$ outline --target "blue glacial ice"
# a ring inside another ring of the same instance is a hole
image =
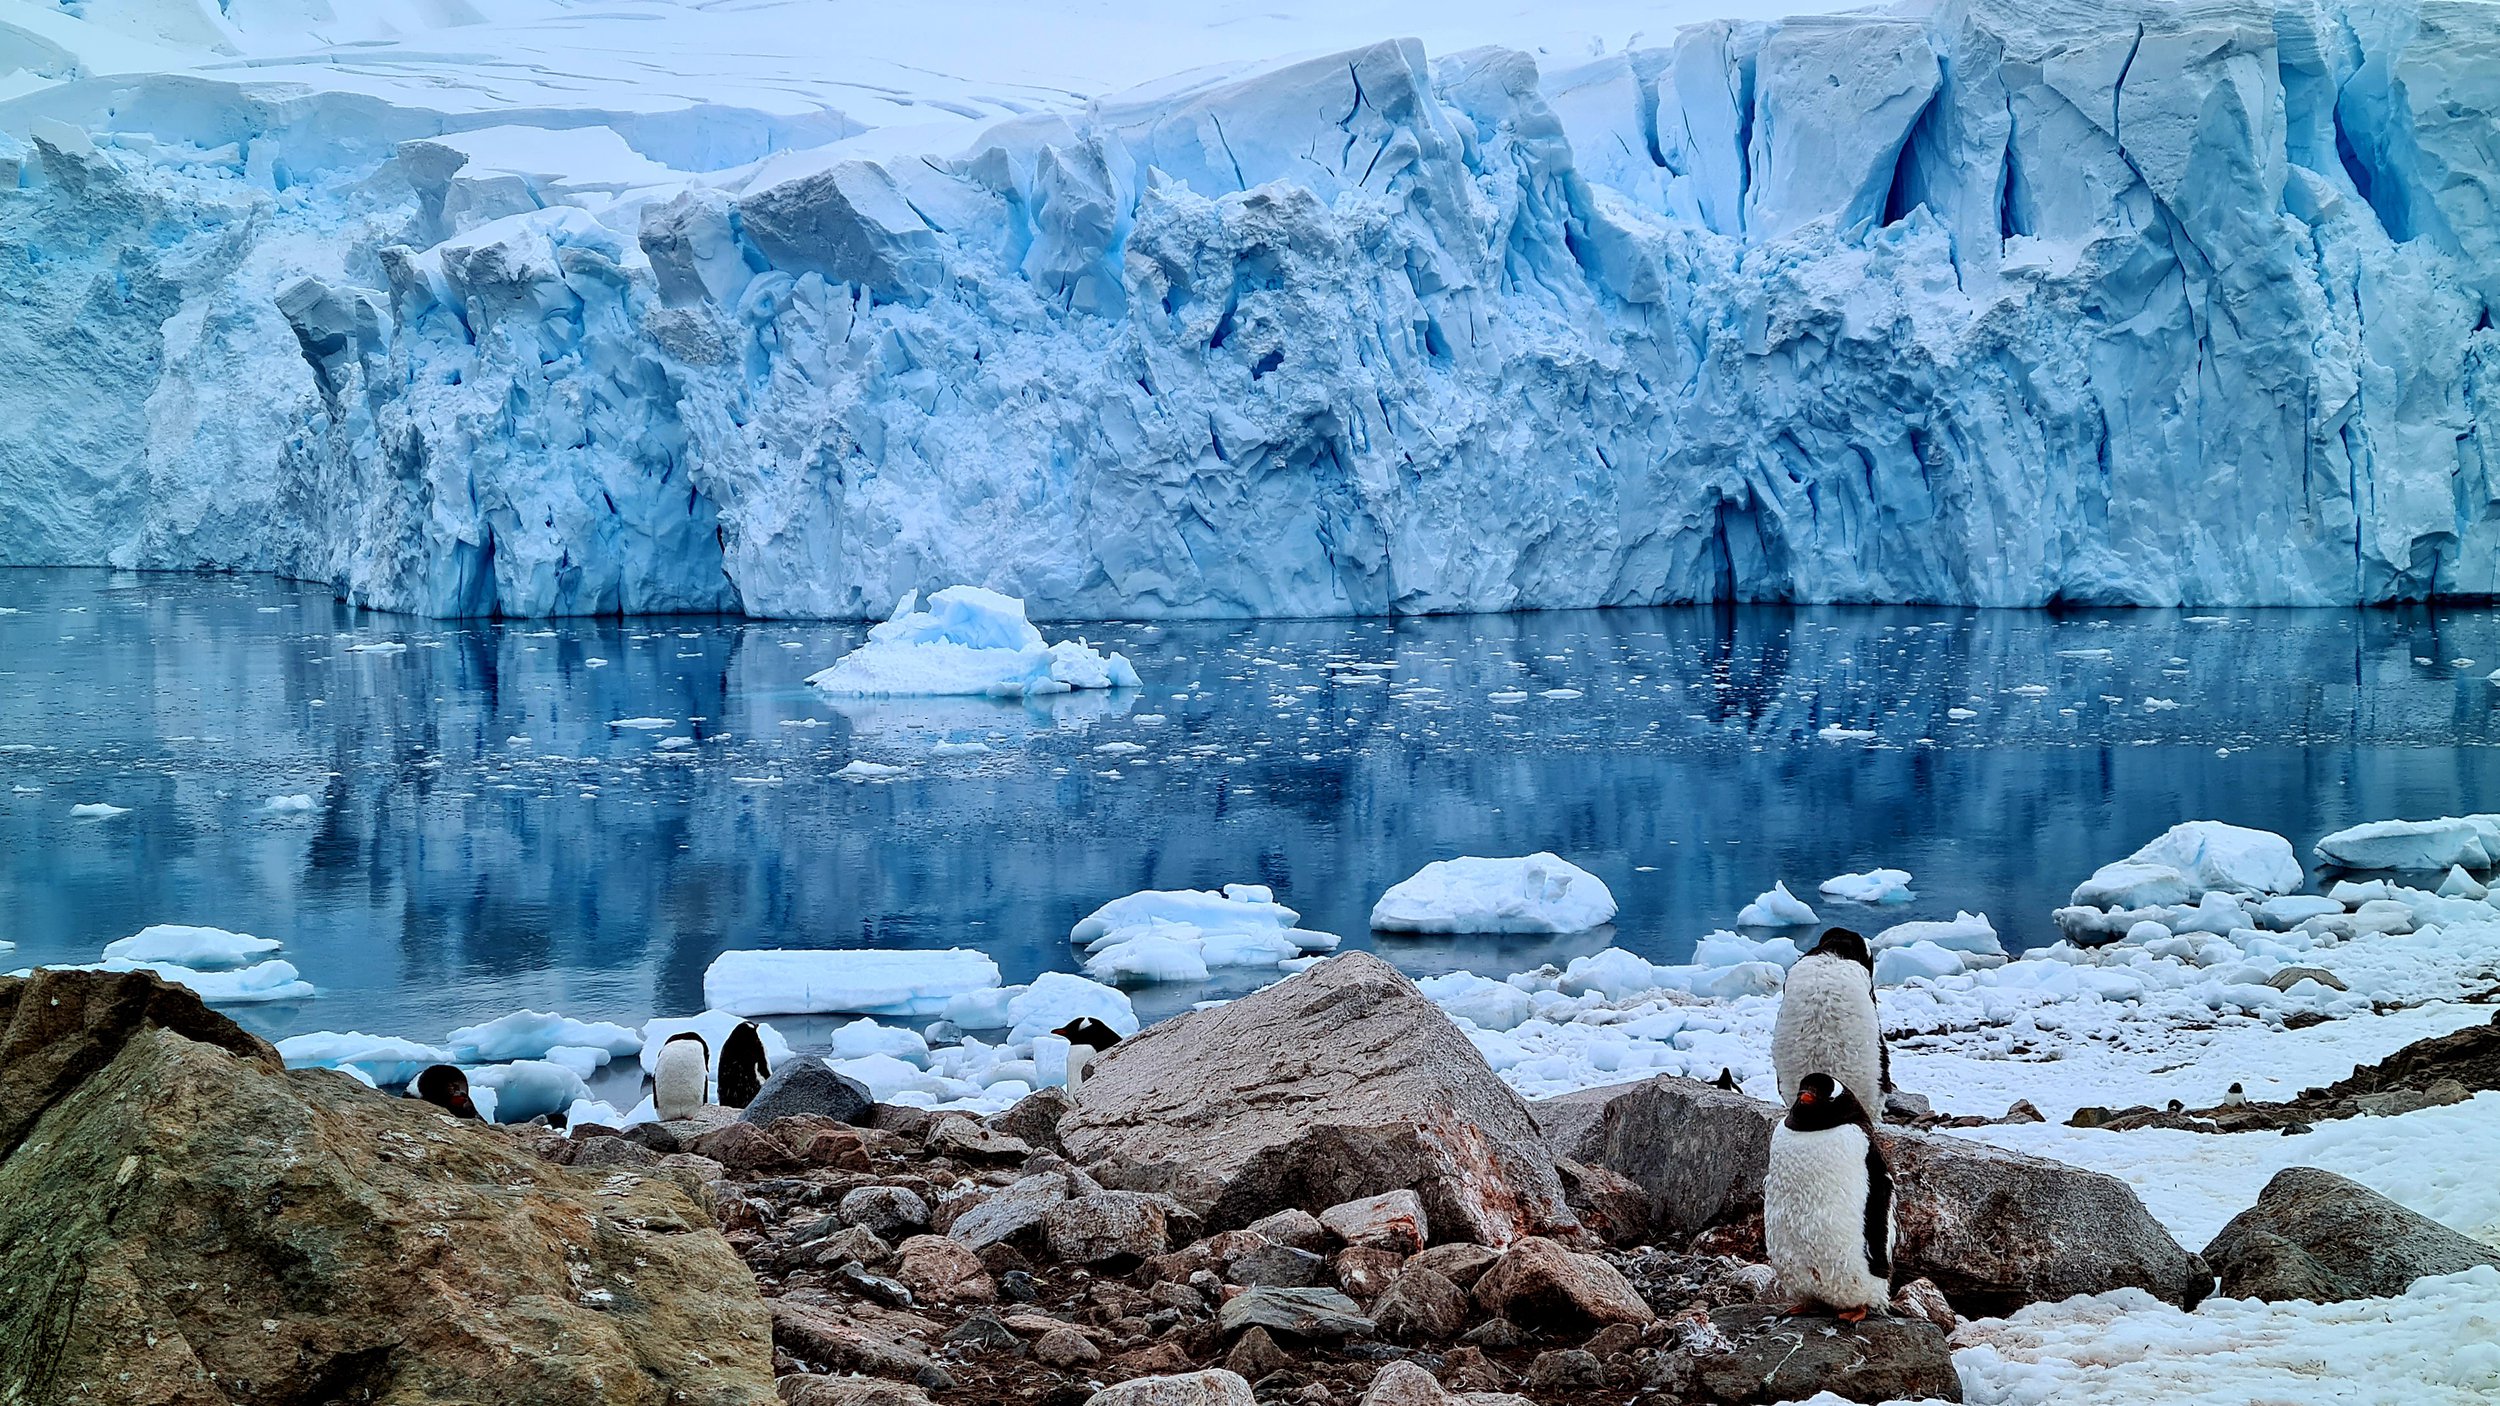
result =
[[[327,6],[117,5],[109,15],[12,0],[0,8],[0,361],[8,365],[0,562],[265,569],[326,582],[357,603],[443,615],[695,609],[867,618],[909,591],[963,580],[1026,598],[1041,617],[1415,612],[1703,600],[2316,604],[2500,592],[2500,489],[2490,455],[2500,276],[2500,8],[2451,0],[2095,0],[2049,8],[1996,0],[1664,28],[1655,7],[1578,6],[1564,36],[1475,4],[1417,17],[1202,0],[1139,16],[1118,46],[1003,8],[936,64],[927,20],[876,18],[835,36],[787,5],[607,11],[517,0],[506,15],[410,3],[261,34],[253,17]],[[634,43],[669,47],[678,78],[565,68]]]

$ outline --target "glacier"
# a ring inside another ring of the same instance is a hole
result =
[[[1546,7],[1196,3],[1051,16],[985,3],[824,23],[793,3],[381,0],[340,17],[322,0],[0,1],[0,414],[0,563],[271,571],[325,583],[356,605],[442,616],[678,611],[869,619],[911,590],[964,581],[1025,598],[1038,618],[1408,613],[1734,600],[1977,604],[2339,604],[2500,595],[2494,309],[2500,290],[2500,8],[2475,0],[2084,0],[2046,12],[2000,0],[1720,21],[1611,0]]]

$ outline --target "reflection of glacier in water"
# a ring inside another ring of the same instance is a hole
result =
[[[19,962],[81,960],[150,922],[208,923],[280,938],[320,998],[239,1012],[260,1030],[360,1029],[424,1035],[524,1005],[606,1020],[693,1009],[709,959],[727,946],[982,946],[1017,980],[1074,964],[1066,930],[1095,904],[1140,887],[1268,882],[1313,925],[1361,944],[1372,899],[1432,857],[1554,849],[1605,877],[1623,905],[1614,933],[1553,940],[1385,940],[1406,966],[1507,971],[1615,943],[1671,960],[1778,877],[1803,896],[1829,875],[1887,864],[1914,870],[1919,900],[1882,913],[1814,899],[1827,919],[1864,925],[1984,908],[2013,945],[2049,940],[2048,912],[2084,874],[2178,819],[2207,816],[2286,831],[2305,849],[2326,827],[2500,806],[2499,618],[2485,611],[2034,614],[1943,609],[1676,609],[1516,616],[1066,627],[1139,662],[1144,690],[1027,701],[824,701],[799,682],[861,639],[862,628],[693,618],[499,625],[356,615],[312,589],[263,579],[0,571],[0,928]],[[1150,1013],[1248,982],[1141,992]],[[855,758],[904,768],[897,780],[859,783],[835,775]],[[128,806],[112,819],[72,820],[73,804]],[[305,793],[307,814],[267,805]]]

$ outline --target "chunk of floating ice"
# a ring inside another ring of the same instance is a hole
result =
[[[2454,866],[2483,870],[2494,863],[2494,847],[2500,845],[2500,815],[2476,815],[2419,821],[2387,820],[2364,823],[2328,834],[2318,841],[2313,852],[2322,861],[2352,869],[2416,871],[2441,871]]]
[[[1795,897],[1785,888],[1784,881],[1776,881],[1773,890],[1764,892],[1740,911],[1735,922],[1741,927],[1764,927],[1773,928],[1814,926],[1821,920],[1810,906]]]
[[[808,1013],[845,1013],[886,1015],[941,1015],[952,996],[1002,984],[998,964],[985,954],[968,949],[909,951],[841,949],[835,950],[756,950],[723,952],[707,969],[703,985],[708,1006],[740,1015]]]
[[[916,609],[917,593],[906,593],[890,619],[872,628],[865,644],[807,681],[825,693],[843,696],[921,696],[976,695],[1014,697],[1141,685],[1135,669],[1122,654],[1104,655],[1077,641],[1048,644],[1026,618],[1023,601],[981,588],[955,585],[932,594],[926,610]]]
[[[455,1053],[457,1062],[472,1063],[541,1059],[555,1048],[567,1046],[596,1048],[604,1058],[638,1051],[644,1040],[635,1029],[614,1023],[584,1022],[550,1013],[525,1010],[450,1031],[444,1041]]]
[[[537,1116],[561,1112],[590,1093],[586,1084],[574,1071],[554,1062],[533,1059],[466,1069],[473,1100],[481,1088],[497,1094],[490,1120],[502,1123],[519,1123]],[[488,1111],[481,1102],[481,1113]]]
[[[287,1037],[276,1042],[277,1049],[288,1068],[353,1068],[380,1085],[405,1084],[429,1065],[456,1062],[452,1050],[397,1037],[368,1035],[360,1032],[319,1031]]]
[[[2073,890],[2070,902],[2078,907],[2133,908],[2177,904],[2187,901],[2195,887],[2186,875],[2170,865],[2118,861],[2103,866]]]
[[[2167,866],[2189,880],[2188,901],[2211,889],[2228,893],[2266,895],[2291,893],[2300,887],[2305,876],[2291,841],[2279,834],[2210,820],[2197,820],[2176,824],[2121,862],[2129,864]]]
[[[1818,890],[1825,895],[1842,900],[1867,904],[1895,904],[1907,902],[1916,897],[1909,887],[1913,877],[1907,870],[1878,868],[1860,873],[1843,874],[1822,882]]]
[[[607,723],[610,729],[659,730],[676,725],[675,719],[648,716],[619,719]]]
[[[316,809],[315,799],[309,792],[270,797],[261,808],[266,812],[273,814],[306,814]]]
[[[872,1054],[861,1057],[826,1061],[832,1069],[866,1087],[876,1102],[895,1103],[900,1095],[910,1093],[937,1094],[944,1091],[940,1078],[914,1064],[887,1054]]]
[[[1996,931],[1986,915],[1958,911],[1952,920],[1913,921],[1892,926],[1877,934],[1870,946],[1878,951],[1928,944],[1953,952],[2002,961],[2006,954]]]
[[[830,1040],[828,1053],[830,1058],[839,1061],[880,1054],[899,1058],[926,1067],[930,1052],[927,1042],[918,1032],[880,1024],[872,1018],[865,1017],[834,1030]]]
[[[840,778],[860,782],[876,782],[889,780],[907,774],[907,768],[899,766],[876,763],[861,759],[855,759],[838,770],[835,775]]]
[[[2436,891],[2439,896],[2455,898],[2478,899],[2487,897],[2489,890],[2475,879],[2461,867],[2451,867]]]
[[[111,958],[95,964],[59,964],[48,969],[111,972],[149,971],[166,982],[187,987],[209,1004],[248,1004],[312,998],[316,989],[302,980],[296,968],[284,960],[271,960],[233,971],[200,971],[174,963]]]
[[[1898,985],[1917,977],[1935,978],[1953,975],[1964,969],[1964,955],[1931,942],[1920,941],[1901,946],[1889,947],[1875,954],[1874,980],[1878,986]]]
[[[1085,945],[1087,974],[1101,980],[1163,981],[1205,980],[1210,968],[1271,966],[1311,952],[1333,951],[1340,941],[1334,936],[1295,928],[1298,913],[1274,902],[1265,886],[1228,885],[1223,892],[1192,890],[1144,891],[1111,901],[1075,924],[1070,941]]]
[[[1416,983],[1420,992],[1450,1015],[1461,1018],[1484,1030],[1508,1031],[1529,1020],[1535,1011],[1530,994],[1510,984],[1462,971],[1422,979]]]
[[[567,1129],[577,1129],[587,1126],[597,1126],[609,1128],[621,1128],[626,1125],[626,1115],[607,1102],[591,1098],[580,1098],[564,1110],[564,1122]]]
[[[1546,851],[1515,858],[1465,857],[1435,861],[1386,892],[1376,904],[1369,920],[1374,931],[1400,933],[1565,933],[1587,931],[1612,921],[1618,908],[1605,884],[1592,874]]]
[[[349,653],[383,655],[404,653],[408,647],[405,643],[394,641],[378,641],[351,645],[346,647],[345,652]]]
[[[1784,969],[1792,966],[1803,955],[1794,940],[1786,937],[1756,939],[1733,932],[1721,930],[1707,934],[1696,943],[1694,965],[1715,968],[1758,962],[1773,962]]]
[[[1851,728],[1835,723],[1824,726],[1815,734],[1823,740],[1834,741],[1867,740],[1876,738],[1880,735],[1876,730]]]
[[[108,960],[119,959],[137,963],[166,963],[199,971],[220,970],[244,965],[260,955],[281,948],[281,942],[211,927],[180,925],[152,925],[135,934],[106,944],[102,956]]]
[[[69,813],[72,819],[95,820],[114,818],[128,813],[129,809],[107,803],[79,803],[72,806]]]
[[[744,1017],[723,1010],[710,1010],[692,1017],[668,1017],[651,1019],[642,1026],[639,1064],[646,1074],[656,1074],[661,1049],[673,1035],[690,1032],[702,1035],[709,1052],[711,1074],[716,1080],[727,1038]],[[757,1022],[758,1032],[770,1067],[777,1069],[795,1054],[792,1047],[778,1029],[769,1023]]]

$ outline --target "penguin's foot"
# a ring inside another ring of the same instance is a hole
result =
[[[1869,1311],[1865,1308],[1856,1308],[1839,1311],[1835,1316],[1841,1321],[1853,1324],[1859,1323],[1866,1319]]]

